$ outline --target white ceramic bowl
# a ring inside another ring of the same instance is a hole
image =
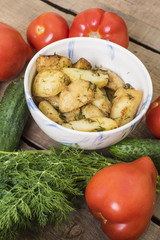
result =
[[[120,46],[105,40],[93,38],[77,37],[79,38],[70,38],[58,41],[49,45],[42,49],[32,58],[27,67],[24,78],[24,84],[26,100],[31,114],[38,125],[47,135],[57,142],[66,145],[78,146],[83,149],[101,149],[120,141],[133,131],[142,119],[146,112],[150,104],[152,97],[152,82],[149,73],[141,61],[134,55],[131,52]],[[143,98],[135,118],[130,122],[123,126],[113,130],[98,132],[82,132],[73,130],[63,127],[47,118],[37,107],[33,101],[31,91],[32,82],[36,72],[36,60],[40,54],[49,55],[54,54],[54,53],[68,57],[75,63],[82,56],[92,63],[92,66],[101,66],[106,67],[115,72],[126,82],[131,84],[135,89],[143,91]]]

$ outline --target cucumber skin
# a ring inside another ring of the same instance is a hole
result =
[[[120,141],[120,142],[110,146],[109,149],[108,148],[110,154],[113,158],[127,162],[129,162],[137,159],[144,156],[148,156],[151,158],[155,165],[159,173],[160,171],[160,140],[154,139],[148,139],[130,138],[125,138],[124,140]]]
[[[18,146],[19,146],[19,142],[29,115],[29,112],[25,97],[24,88],[24,79],[22,78],[18,78],[9,84],[0,103],[0,150],[3,151],[9,151],[9,152],[17,150]]]

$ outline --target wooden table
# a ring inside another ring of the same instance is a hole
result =
[[[1,14],[0,21],[7,23],[17,29],[26,41],[26,31],[30,22],[43,12],[50,11],[56,12],[64,17],[70,25],[73,20],[75,15],[81,11],[93,7],[97,7],[117,13],[125,20],[128,27],[130,39],[129,50],[137,56],[144,64],[147,68],[152,78],[154,91],[153,96],[153,101],[160,93],[160,70],[159,66],[160,60],[160,7],[159,0],[152,0],[148,1],[140,0],[123,0],[119,1],[113,0],[94,0],[80,1],[70,0],[66,1],[62,0],[49,0],[51,1],[39,0],[6,0],[4,1],[0,0]],[[38,236],[31,238],[31,233],[20,238],[20,240],[28,240],[32,239],[37,240],[70,240],[104,240],[108,239],[101,230],[98,222],[90,215],[84,199],[80,199],[80,208],[71,214],[71,223],[69,227],[65,223],[61,225],[59,231],[55,230],[53,226],[47,226],[41,230]],[[32,149],[37,148],[47,149],[49,145],[57,146],[57,144],[42,132],[31,117],[30,117],[23,134],[20,145],[24,149]],[[157,196],[157,202],[153,217],[146,231],[140,239],[147,240],[156,240],[160,239],[160,196]],[[132,136],[136,136],[144,138],[153,138],[147,129],[144,120],[132,134]],[[9,82],[0,83],[0,97],[2,97],[4,91]],[[21,75],[25,72],[23,71]]]

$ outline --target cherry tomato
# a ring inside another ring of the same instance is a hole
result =
[[[104,11],[103,9],[97,8],[92,8],[83,11],[78,14],[73,21],[70,29],[69,36],[70,37],[93,37],[105,39],[118,44],[126,48],[128,48],[129,43],[129,39],[128,32],[126,24],[122,18],[116,14],[112,12]]]
[[[160,98],[159,96],[156,100],[151,103],[149,108],[146,114],[146,123],[148,128],[152,134],[154,136],[159,139],[160,139]]]
[[[32,47],[38,51],[47,45],[58,40],[60,40],[68,37],[69,29],[68,24],[64,18],[58,14],[53,12],[46,12],[40,15],[29,24],[27,31],[27,38],[29,43]]]
[[[149,223],[153,213],[155,204],[156,196],[156,186],[157,172],[155,167],[150,157],[142,157],[132,162],[115,164],[104,168],[100,170],[92,177],[87,185],[86,189],[85,194],[86,201],[91,212],[93,216],[97,219],[101,221],[101,225],[102,229],[107,236],[112,240],[137,240],[143,234]]]
[[[10,26],[6,24],[1,22],[0,25],[0,81],[6,81],[12,79],[18,75],[20,73],[24,66],[27,61],[31,59],[33,55],[33,51],[31,47],[25,42],[21,35],[17,30]]]

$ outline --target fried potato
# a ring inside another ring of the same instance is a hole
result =
[[[115,93],[115,97],[113,100],[113,105],[111,111],[110,117],[116,121],[119,127],[131,121],[134,117],[137,111],[139,106],[142,99],[142,92],[138,90],[133,89],[129,89],[119,88]]]
[[[63,122],[61,118],[60,119],[60,115],[59,113],[49,102],[45,101],[41,101],[38,106],[39,110],[47,117],[53,121],[59,124],[62,124]]]
[[[87,118],[100,117],[104,117],[105,115],[100,109],[92,104],[88,104],[84,106],[81,108],[81,114],[83,118]]]
[[[63,89],[70,81],[67,75],[64,73],[58,70],[46,70],[39,72],[36,76],[33,82],[32,88],[32,92],[33,96],[46,97],[50,97],[55,96],[63,90]]]
[[[90,82],[83,80],[78,80],[71,83],[65,88],[62,91],[59,96],[59,108],[61,112],[70,112],[81,107],[94,99],[95,91],[95,85]]]
[[[75,110],[74,110],[70,112],[62,113],[63,119],[67,122],[72,121],[79,120],[80,116],[80,108]]]
[[[66,57],[55,54],[53,55],[41,55],[38,57],[36,62],[37,74],[33,81],[32,90],[33,99],[41,111],[50,119],[64,126],[65,127],[79,131],[86,131],[90,132],[101,131],[105,131],[113,129],[123,125],[129,122],[134,118],[142,99],[142,92],[133,88],[129,83],[125,83],[118,75],[109,69],[102,67],[92,67],[91,63],[83,57],[73,64],[70,59]]]
[[[107,116],[109,116],[111,109],[111,103],[107,97],[108,96],[105,96],[103,92],[99,89],[97,88],[95,93],[95,97],[93,101],[92,102],[93,105],[97,107]]]
[[[45,97],[47,98],[43,97],[34,97],[34,101],[37,103],[39,103],[44,100],[48,101],[54,108],[58,109],[59,107],[59,97],[57,94],[56,96],[50,97]]]
[[[116,91],[118,88],[123,87],[124,87],[124,83],[125,84],[123,80],[117,75],[119,74],[117,74],[112,71],[108,69],[103,67],[98,67],[100,68],[95,68],[95,72],[96,70],[98,74],[99,73],[108,74],[109,78],[108,82],[107,87],[108,88],[114,91]]]
[[[115,73],[109,70],[108,69],[109,78],[108,85],[107,83],[107,88],[108,88],[115,91],[119,88],[124,87],[124,83],[125,84],[123,80]]]
[[[64,67],[72,67],[72,63],[70,59],[66,57],[55,54],[53,55],[41,55],[37,58],[36,63],[36,68],[38,72],[43,70],[46,69],[60,69]]]
[[[84,58],[80,58],[77,62],[73,64],[73,68],[84,69],[91,69],[92,67],[91,63],[89,62]]]
[[[48,97],[49,98],[44,98],[44,100],[48,101],[54,108],[58,109],[59,107],[59,97],[57,94],[56,96]]]
[[[80,69],[76,68],[63,68],[62,71],[67,74],[72,82],[80,79],[85,80],[91,82],[97,86],[99,88],[103,88],[101,87],[107,86],[108,80],[108,74],[104,73],[97,73],[96,71]]]
[[[94,132],[101,131],[105,131],[117,128],[118,126],[116,122],[110,118],[102,117],[99,117],[95,118],[87,119],[83,119],[76,121],[72,121],[68,123],[63,123],[62,126],[75,130],[79,131]]]

